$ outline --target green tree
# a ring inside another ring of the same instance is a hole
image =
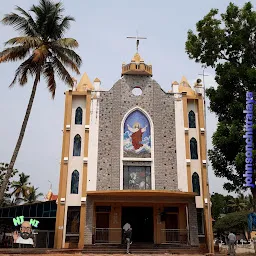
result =
[[[81,64],[81,59],[72,48],[78,47],[78,43],[75,39],[69,38],[64,38],[64,34],[70,26],[70,22],[75,20],[73,17],[63,15],[64,9],[61,2],[55,3],[50,0],[40,0],[39,5],[33,5],[28,12],[20,7],[15,8],[18,13],[12,13],[5,15],[2,21],[3,24],[13,26],[22,36],[13,38],[7,41],[6,44],[11,46],[0,52],[0,63],[4,62],[26,60],[21,63],[17,69],[13,80],[11,86],[17,81],[22,86],[26,84],[30,74],[34,79],[34,81],[31,94],[26,112],[20,132],[10,163],[0,190],[0,202],[2,202],[4,196],[4,192],[12,173],[12,170],[19,152],[22,142],[28,121],[32,107],[38,83],[43,76],[45,78],[48,88],[54,99],[56,87],[55,75],[57,74],[61,80],[71,87],[74,85],[72,78],[66,68],[69,68],[79,74],[79,68]]]
[[[214,220],[217,220],[220,216],[221,214],[225,214],[225,209],[226,205],[225,200],[225,196],[221,194],[217,193],[213,193],[211,196],[212,207],[211,208],[212,212],[212,216]]]
[[[247,206],[246,200],[244,196],[242,195],[244,194],[240,194],[239,196],[230,200],[229,199],[229,203],[228,205],[233,211],[234,212],[239,211],[246,210]]]
[[[247,217],[249,212],[245,211],[239,211],[241,212],[237,212],[229,213],[223,217],[217,220],[213,228],[215,233],[216,232],[222,234],[229,231],[236,232],[240,233],[245,231],[248,230]]]
[[[189,29],[186,44],[186,51],[190,59],[193,59],[205,66],[215,68],[216,74],[215,79],[219,86],[215,89],[209,88],[206,93],[210,100],[210,110],[216,114],[218,118],[218,126],[216,131],[213,136],[213,149],[209,151],[209,157],[213,167],[216,176],[228,178],[228,182],[224,184],[224,189],[237,192],[242,190],[245,182],[243,175],[245,167],[245,142],[243,138],[244,132],[244,111],[246,103],[246,91],[256,91],[256,45],[255,41],[256,25],[256,13],[253,9],[252,3],[248,2],[241,8],[232,3],[228,5],[226,12],[218,15],[218,9],[213,9],[201,20],[196,25],[196,33]],[[250,188],[254,199],[256,201],[256,188]],[[254,146],[256,142],[256,136],[254,136]],[[254,169],[256,167],[254,161]]]
[[[233,212],[233,209],[229,206],[229,202],[233,200],[235,198],[233,196],[229,195],[227,195],[227,197],[226,195],[224,199],[225,201],[224,214],[227,214]]]
[[[14,191],[10,194],[13,195],[15,198],[16,202],[19,202],[25,199],[29,194],[30,185],[29,178],[31,176],[27,175],[26,175],[22,172],[23,173],[19,174],[19,180],[17,181],[13,181],[11,185],[11,187],[13,190]]]
[[[11,204],[11,195],[10,191],[11,183],[9,180],[4,193],[3,206],[7,206],[7,205]],[[8,168],[8,164],[6,163],[0,163],[0,186],[2,186],[2,183],[6,174]],[[18,172],[18,170],[14,169],[12,171],[11,178],[13,178]]]
[[[255,201],[253,200],[253,196],[252,195],[248,195],[246,198],[246,203],[247,207],[246,205],[247,210],[252,211],[254,208],[255,210]]]
[[[234,209],[234,205],[233,204],[235,201],[237,199],[230,195],[225,196],[221,194],[217,193],[213,193],[211,196],[212,208],[211,206],[212,213],[212,217],[216,220],[217,220],[224,215],[236,211],[236,209]],[[243,208],[245,207],[247,210],[247,201],[245,198],[242,202],[245,204],[239,205]],[[241,199],[239,197],[239,203],[241,203]]]
[[[31,203],[39,201],[39,198],[44,195],[41,193],[37,193],[38,188],[36,188],[33,186],[28,188],[28,193],[24,199],[25,202],[27,203]]]

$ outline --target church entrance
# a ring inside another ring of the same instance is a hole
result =
[[[129,222],[132,228],[132,241],[137,242],[149,243],[153,243],[154,239],[153,230],[154,232],[153,217],[153,207],[123,207],[122,210],[122,228],[125,223]]]
[[[178,214],[167,214],[165,218],[166,237],[166,241],[169,243],[173,242],[177,242],[179,241],[178,224]]]

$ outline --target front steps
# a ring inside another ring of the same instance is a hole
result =
[[[84,249],[61,249],[39,248],[0,248],[0,255],[6,254],[9,255],[15,254],[15,255],[19,254],[23,255],[44,254],[66,254],[73,255],[77,254],[77,255],[81,254],[85,255],[96,254],[107,254],[111,255],[118,254],[125,254],[126,250],[126,246],[124,245],[97,244],[95,245],[85,245]],[[167,253],[174,254],[183,254],[203,255],[208,252],[197,247],[194,247],[182,245],[183,246],[175,245],[165,245],[143,244],[138,244],[136,243],[131,245],[130,250],[132,254],[143,254],[147,255],[152,254],[163,254]]]
[[[139,244],[135,244],[137,243],[130,245],[130,252],[133,254],[163,254],[167,253],[178,254],[194,254],[198,255],[202,253],[206,253],[203,251],[198,247],[194,247],[183,245],[182,246],[176,245],[169,245]],[[83,253],[90,254],[90,253],[95,254],[124,254],[126,251],[126,245],[123,244],[121,245],[97,244],[95,245],[85,245],[83,252]]]

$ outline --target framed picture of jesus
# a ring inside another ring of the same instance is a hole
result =
[[[124,124],[124,128],[123,147],[124,157],[149,158],[151,157],[151,129],[150,124],[147,117],[140,111],[136,110],[129,114],[129,115],[125,121]]]

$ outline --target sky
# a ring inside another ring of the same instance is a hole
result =
[[[152,64],[153,70],[153,77],[162,87],[166,91],[171,90],[171,83],[176,80],[180,82],[182,75],[186,76],[190,82],[202,76],[202,66],[189,59],[185,51],[185,43],[188,29],[195,30],[195,24],[207,14],[211,8],[217,8],[223,13],[230,1],[224,0],[171,1],[165,0],[131,0],[127,1],[111,0],[106,1],[96,0],[63,0],[67,15],[75,16],[76,22],[71,24],[71,29],[67,32],[66,37],[74,37],[79,43],[78,54],[82,57],[83,63],[80,69],[82,75],[86,71],[92,82],[97,77],[101,80],[103,89],[110,89],[120,77],[122,63],[130,61],[136,51],[135,40],[125,38],[129,36],[136,36],[136,32],[147,39],[140,42],[139,52],[147,64]],[[39,85],[23,142],[15,166],[19,171],[28,174],[33,185],[40,188],[38,189],[46,195],[51,183],[54,194],[58,192],[61,153],[64,110],[64,92],[68,89],[62,82],[58,81],[55,99],[53,101],[44,81],[42,80]],[[32,79],[23,87],[17,85],[11,89],[8,87],[12,80],[19,63],[5,63],[0,65],[1,88],[0,113],[1,122],[0,129],[0,162],[9,162],[22,124],[32,87]],[[33,0],[9,0],[2,3],[0,9],[0,16],[1,20],[4,14],[12,12],[17,5],[26,10],[39,1]],[[0,24],[0,51],[4,50],[4,43],[9,39],[19,35],[11,27]],[[215,178],[211,166],[209,172],[210,192],[226,193],[222,188],[224,179]],[[211,137],[216,128],[216,119],[214,114],[207,111],[207,146],[211,148]],[[214,70],[206,68],[205,87],[217,86],[214,80]],[[246,1],[235,0],[236,5],[242,6]],[[73,75],[78,81],[82,77]]]

